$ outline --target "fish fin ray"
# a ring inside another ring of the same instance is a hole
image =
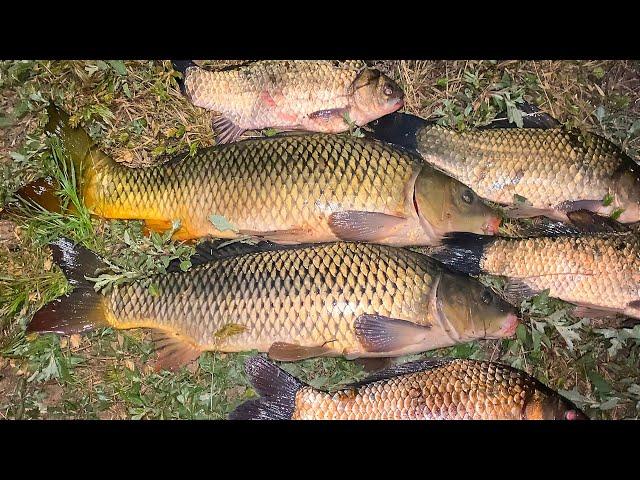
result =
[[[216,132],[216,144],[226,144],[235,142],[246,130],[238,126],[231,120],[226,117],[219,115],[213,116],[212,125],[213,130]]]
[[[505,207],[505,212],[508,217],[513,219],[524,218],[528,218],[540,216],[545,216],[549,218],[563,222],[567,222],[567,218],[564,212],[551,208],[539,208],[523,204],[513,204]]]
[[[80,245],[76,245],[69,239],[62,237],[50,245],[53,255],[53,260],[62,270],[73,289],[68,295],[54,300],[38,311],[28,325],[26,333],[37,332],[42,333],[51,332],[62,334],[81,333],[109,325],[105,315],[104,304],[104,296],[94,290],[93,285],[85,276],[94,276],[96,271],[106,266],[104,262],[93,252]]]
[[[329,347],[325,345],[311,346],[302,346],[298,344],[294,344],[285,342],[274,342],[269,349],[268,354],[269,358],[278,361],[295,361],[322,356],[327,356],[332,354],[333,350]]]
[[[403,147],[411,151],[417,150],[416,134],[423,128],[428,125],[435,123],[435,119],[423,119],[414,115],[398,112],[393,112],[369,123],[365,135],[372,138],[388,143]]]
[[[177,333],[155,329],[152,332],[152,340],[154,341],[158,358],[155,365],[155,370],[159,371],[164,369],[174,371],[198,358],[203,350],[192,341]]]
[[[354,362],[362,367],[366,373],[372,373],[380,371],[390,367],[393,361],[391,357],[362,357],[354,359]]]
[[[453,233],[444,237],[440,245],[431,248],[425,252],[425,254],[454,269],[468,274],[472,274],[476,275],[482,273],[480,265],[485,248],[497,239],[492,236],[487,236],[469,233]]]
[[[420,372],[430,370],[447,364],[455,360],[454,358],[443,357],[441,358],[432,358],[426,359],[394,365],[381,371],[375,373],[360,381],[350,384],[344,388],[357,388],[376,382],[393,378],[397,376]]]
[[[405,218],[376,212],[372,212],[348,210],[349,211],[336,212],[332,213],[329,217],[328,223],[331,230],[340,240],[349,241],[373,242],[382,240],[386,237],[397,227],[407,220]]]
[[[344,119],[344,115],[349,111],[345,108],[334,108],[332,109],[328,109],[316,111],[309,114],[309,118],[313,120],[320,121],[329,121],[337,118]]]
[[[302,388],[304,384],[262,356],[258,355],[245,360],[245,371],[253,387],[259,394],[261,398],[250,400],[240,405],[227,417],[231,420],[257,420],[261,419],[278,420],[289,420],[294,414],[296,394]]]
[[[609,309],[599,306],[590,305],[584,304],[580,304],[575,306],[571,311],[572,315],[581,318],[587,317],[592,319],[609,318],[617,317],[618,315],[622,314],[622,311],[618,309]]]
[[[535,290],[526,283],[526,279],[509,279],[506,284],[503,293],[503,295],[508,302],[514,305],[519,305],[524,300],[533,297],[542,291],[540,290]]]
[[[404,348],[411,345],[416,345],[422,341],[427,331],[431,328],[430,325],[419,325],[409,321],[397,319],[375,314],[363,314],[358,317],[354,323],[355,334],[361,344],[367,352],[393,352]]]

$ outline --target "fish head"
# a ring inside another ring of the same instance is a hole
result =
[[[477,281],[465,275],[449,272],[443,272],[437,287],[437,302],[438,312],[463,340],[468,340],[480,338],[501,338],[513,336],[519,323],[517,309],[502,299],[494,292]]]
[[[497,232],[501,222],[501,217],[497,210],[490,207],[471,189],[460,182],[448,176],[425,165],[416,179],[414,187],[414,206],[421,221],[425,223],[438,235],[442,236],[450,232],[465,232],[492,235]]]
[[[524,418],[531,420],[588,420],[589,418],[578,408],[571,402],[555,392],[541,385],[541,388],[537,388],[525,401],[524,412]]]
[[[632,223],[640,221],[640,165],[635,164],[631,159],[630,161],[633,165],[629,168],[622,170],[616,177],[614,200],[614,204],[616,208],[623,209],[617,220],[623,223]]]
[[[394,112],[404,105],[404,93],[397,83],[376,69],[367,69],[362,71],[354,81],[350,88],[351,99],[350,118],[358,125],[364,125],[387,114]]]

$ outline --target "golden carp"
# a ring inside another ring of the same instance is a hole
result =
[[[377,373],[362,381],[334,392],[325,392],[306,385],[260,356],[246,360],[246,371],[261,398],[247,401],[230,414],[229,419],[356,420],[544,420],[568,420],[589,419],[575,405],[524,372],[498,363],[463,359],[436,358],[402,364]]]
[[[617,146],[602,137],[589,133],[578,133],[560,128],[540,128],[539,117],[533,124],[534,128],[479,128],[461,132],[407,114],[395,114],[377,121],[373,126],[375,138],[404,146],[419,153],[424,160],[470,187],[480,196],[494,202],[511,206],[508,213],[513,217],[528,217],[541,215],[567,222],[566,212],[586,210],[603,215],[612,215],[624,224],[640,221],[640,166]]]
[[[640,319],[640,237],[632,232],[620,233],[593,233],[581,235],[557,235],[527,238],[498,238],[459,234],[445,240],[443,245],[425,250],[429,255],[458,270],[472,274],[485,273],[507,277],[505,295],[515,303],[549,289],[549,295],[577,305],[574,313],[579,316],[604,317],[620,314]]]
[[[233,69],[215,72],[203,69],[190,62],[174,62],[174,67],[183,73],[182,89],[193,105],[220,113],[214,120],[213,127],[218,132],[217,143],[233,142],[245,131],[272,127],[284,130],[302,130],[327,133],[338,133],[347,131],[353,125],[361,126],[384,115],[395,111],[402,107],[404,94],[395,82],[377,70],[368,68],[361,62],[346,62],[341,65],[330,61],[260,61]]]
[[[467,186],[425,165],[418,158],[377,141],[353,137],[318,134],[285,136],[248,140],[201,150],[192,157],[177,158],[167,163],[144,168],[129,168],[114,161],[98,150],[83,129],[70,127],[64,113],[51,109],[49,128],[61,138],[80,175],[79,183],[84,203],[93,214],[104,218],[144,220],[149,228],[164,231],[177,219],[181,225],[174,238],[191,239],[209,236],[231,239],[252,236],[279,243],[327,242],[340,240],[402,245],[433,244],[451,230],[495,234],[500,223],[499,214],[482,202]],[[58,198],[52,192],[54,185],[37,182],[18,193],[52,209]]]
[[[447,346],[480,338],[499,338],[513,335],[519,322],[514,309],[473,278],[448,272],[424,255],[394,247],[355,243],[333,243],[300,248],[238,244],[221,248],[209,248],[207,260],[185,272],[179,271],[113,287],[107,296],[96,293],[86,277],[92,277],[102,263],[92,252],[64,238],[51,245],[56,263],[61,267],[74,288],[70,295],[52,302],[36,313],[26,331],[33,332],[77,333],[99,326],[110,326],[117,329],[150,328],[159,333],[162,348],[160,365],[174,367],[196,357],[203,351],[235,352],[256,349],[278,360],[297,360],[316,356],[377,357],[394,356]]]

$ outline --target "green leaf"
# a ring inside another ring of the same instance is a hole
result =
[[[160,290],[158,286],[154,283],[151,283],[148,288],[150,295],[154,297],[158,297],[160,294]]]
[[[123,75],[127,75],[127,70],[125,65],[123,61],[119,60],[109,60],[108,63],[113,69],[115,71],[120,75],[125,76]]]
[[[216,229],[222,232],[225,231],[232,231],[237,234],[239,230],[223,216],[219,215],[210,215],[209,219]]]
[[[219,339],[223,339],[235,335],[242,333],[246,331],[247,327],[243,325],[235,323],[229,323],[222,327],[222,328],[215,332],[214,336]]]
[[[131,92],[127,83],[125,82],[122,86],[124,92],[127,98],[131,99],[132,97],[132,96]]]
[[[598,393],[603,394],[607,394],[611,392],[611,387],[601,375],[595,371],[588,371],[587,375],[592,384]]]
[[[619,219],[619,218],[624,211],[624,209],[622,208],[618,208],[613,211],[610,216],[611,219],[615,220]]]
[[[191,269],[192,264],[190,260],[185,260],[180,263],[180,269],[183,271],[187,271],[190,267]]]
[[[614,199],[612,195],[608,193],[607,193],[603,199],[602,202],[603,206],[607,206],[611,205]]]

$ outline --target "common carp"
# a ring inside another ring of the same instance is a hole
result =
[[[214,118],[213,127],[218,132],[217,143],[231,143],[247,130],[271,128],[329,133],[345,132],[354,125],[361,126],[384,115],[395,111],[402,107],[404,94],[396,83],[376,69],[366,68],[363,62],[345,62],[340,65],[330,61],[257,61],[229,70],[215,72],[203,69],[188,61],[174,62],[174,68],[184,73],[181,88],[187,97],[194,105],[220,113]]]
[[[505,295],[516,303],[549,289],[549,295],[577,305],[574,312],[577,316],[600,317],[614,316],[618,314],[640,319],[640,237],[634,232],[610,232],[575,235],[551,233],[547,236],[526,238],[496,238],[465,234],[458,234],[444,240],[443,246],[426,249],[426,253],[457,270],[472,274],[484,273],[506,277]]]
[[[246,360],[246,371],[261,398],[247,401],[230,414],[229,419],[353,420],[541,420],[580,420],[589,418],[569,401],[524,372],[497,363],[463,359],[436,358],[401,364],[377,373],[362,381],[334,392],[325,392],[306,385],[261,356],[254,356]]]
[[[418,152],[424,160],[470,187],[480,196],[494,202],[510,206],[509,211],[511,217],[528,217],[542,215],[561,221],[567,221],[566,213],[578,210],[587,210],[602,215],[611,215],[623,223],[640,222],[640,166],[616,145],[597,135],[586,132],[579,133],[561,128],[548,128],[551,122],[542,121],[543,114],[537,112],[531,123],[525,116],[525,128],[505,128],[504,123],[495,123],[500,128],[483,128],[471,129],[461,132],[408,114],[395,114],[372,123],[375,138],[390,142]]]
[[[388,357],[442,347],[479,338],[499,338],[513,335],[519,322],[514,309],[473,278],[446,271],[426,256],[400,248],[358,243],[338,243],[299,247],[268,245],[264,247],[241,244],[208,250],[208,259],[185,272],[179,271],[113,287],[107,296],[96,293],[86,277],[93,277],[101,262],[94,253],[64,238],[51,245],[55,262],[61,267],[74,288],[70,295],[54,301],[37,312],[27,328],[28,332],[78,333],[99,326],[110,326],[117,329],[150,328],[159,333],[162,350],[159,365],[173,367],[196,357],[204,350],[233,352],[257,349],[279,360],[296,360],[318,356]],[[222,335],[226,331],[234,331],[234,335]]]
[[[129,168],[116,162],[98,150],[85,131],[69,126],[66,114],[51,108],[48,130],[58,135],[80,174],[79,183],[84,203],[93,214],[104,218],[144,220],[150,229],[165,231],[176,219],[182,223],[174,238],[189,239],[211,236],[230,239],[252,236],[279,243],[315,243],[341,240],[373,242],[394,245],[434,244],[447,232],[495,233],[500,223],[499,215],[479,199],[468,187],[425,165],[416,157],[378,142],[361,138],[320,134],[287,136],[248,140],[201,150],[192,157],[177,157],[166,163],[144,168]],[[18,193],[53,210],[58,200],[52,183],[39,181]]]

